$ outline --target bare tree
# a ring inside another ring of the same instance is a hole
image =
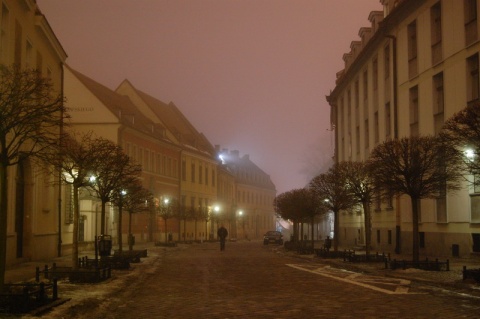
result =
[[[133,250],[133,236],[131,228],[132,222],[132,214],[143,211],[149,211],[153,202],[153,197],[150,191],[149,191],[143,187],[141,181],[137,178],[128,180],[123,183],[123,187],[114,191],[112,201],[119,209],[118,235],[119,251],[121,253],[123,249],[122,232],[122,213],[125,209],[129,215],[128,222],[129,250]]]
[[[475,176],[480,175],[480,162],[478,159],[480,152],[480,103],[469,105],[469,106],[453,115],[450,119],[446,121],[441,132],[441,136],[444,140],[449,142],[456,146],[457,150],[464,154],[463,158],[469,173]],[[480,185],[480,179],[476,178],[474,182],[476,186]]]
[[[141,173],[141,166],[133,163],[129,156],[124,153],[121,147],[109,141],[100,152],[103,160],[94,173],[96,178],[93,187],[94,191],[101,202],[101,224],[100,231],[102,236],[106,234],[106,222],[105,218],[106,212],[106,203],[111,201],[115,191],[122,189],[124,185],[128,185],[130,180],[137,178]]]
[[[0,70],[0,288],[4,286],[6,263],[7,223],[8,193],[8,172],[7,168],[29,158],[40,156],[53,145],[57,145],[60,134],[60,130],[66,113],[63,104],[63,96],[54,94],[52,83],[47,78],[43,78],[36,70],[21,70],[15,66],[9,67],[1,65]]]
[[[178,211],[180,205],[176,199],[165,198],[159,204],[157,208],[157,212],[160,217],[164,220],[165,232],[165,241],[166,245],[168,243],[168,239],[167,238],[168,234],[167,221],[175,216],[177,211]]]
[[[298,240],[298,228],[299,224],[306,222],[311,224],[311,232],[312,248],[314,244],[314,221],[316,216],[326,212],[323,205],[319,202],[318,198],[310,188],[303,188],[301,189],[296,189],[280,194],[275,198],[274,203],[275,210],[278,216],[286,220],[291,220],[294,224],[294,234],[293,239]]]
[[[388,196],[392,194],[400,195],[404,194],[410,197],[412,211],[413,261],[419,261],[419,218],[420,200],[426,198],[437,198],[446,194],[447,190],[454,190],[459,189],[459,181],[461,177],[461,162],[457,152],[450,144],[442,142],[439,138],[430,136],[413,137],[387,141],[379,145],[372,151],[368,164],[374,180],[375,185],[380,191]]]
[[[93,137],[91,132],[86,134],[67,134],[63,136],[57,152],[52,152],[49,160],[55,167],[61,171],[61,179],[64,184],[72,185],[73,201],[73,214],[72,263],[73,267],[77,267],[78,254],[79,218],[80,214],[79,207],[79,189],[83,187],[89,187],[91,183],[90,177],[103,160],[102,153],[102,149],[110,143],[108,140]]]
[[[364,213],[365,237],[366,255],[368,259],[371,246],[371,205],[374,195],[374,189],[373,180],[370,175],[365,162],[355,162],[348,161],[344,162],[340,162],[339,166],[342,171],[344,171],[344,175],[346,179],[346,184],[348,189],[362,206]]]
[[[334,252],[338,251],[339,239],[338,241],[339,227],[339,212],[343,210],[350,210],[358,204],[358,200],[354,197],[352,192],[347,185],[347,178],[345,169],[339,164],[334,164],[326,173],[316,176],[310,183],[310,187],[322,203],[325,206],[334,213],[334,236],[333,240],[334,248]]]

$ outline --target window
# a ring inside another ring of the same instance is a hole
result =
[[[421,248],[425,248],[425,232],[419,232],[419,247]]]
[[[185,181],[186,181],[186,174],[187,176],[186,167],[186,161],[184,160],[183,159],[181,164],[182,174],[182,180]]]
[[[365,117],[368,117],[368,70],[365,70],[363,73],[363,99],[364,103]]]
[[[202,184],[203,182],[203,169],[202,165],[200,165],[199,170],[199,184]]]
[[[479,70],[478,53],[467,59],[467,99],[468,103],[476,102],[479,98]]]
[[[480,252],[480,233],[472,233],[473,251],[474,252]]]
[[[191,165],[191,182],[195,182],[196,178],[195,180],[195,165],[193,162]]]
[[[409,90],[410,99],[409,104],[410,102],[410,135],[413,136],[418,136],[419,132],[419,112],[418,91],[418,87],[417,86],[413,87]]]
[[[14,62],[17,66],[21,66],[22,60],[21,61],[22,53],[22,35],[23,31],[22,27],[18,21],[16,21],[15,26],[15,32],[14,53]]]
[[[356,152],[358,156],[360,152],[360,128],[358,125],[356,128]]]
[[[442,34],[441,11],[441,2],[439,2],[433,6],[430,13],[431,19],[431,44],[432,62],[432,66],[442,61]]]
[[[379,141],[379,118],[378,111],[374,113],[374,133],[375,143],[376,145]]]
[[[388,230],[387,234],[388,238],[387,241],[388,239],[388,244],[391,245],[392,243],[392,230]]]
[[[391,135],[391,112],[390,103],[386,103],[385,108],[385,135],[387,140],[390,139]]]
[[[381,241],[381,234],[380,230],[377,230],[376,234],[377,232],[377,243],[379,243],[380,245]]]
[[[438,135],[440,132],[444,123],[444,96],[443,77],[443,73],[439,73],[433,77],[433,105],[434,127],[434,135]]]
[[[390,46],[386,45],[384,49],[384,91],[385,101],[389,101],[391,98],[391,87],[390,66]]]
[[[368,148],[369,146],[369,122],[367,118],[365,121],[365,148]]]
[[[33,67],[33,48],[31,43],[27,40],[26,44],[26,48],[25,57],[26,55],[25,66],[28,70],[29,69]]]
[[[471,44],[476,41],[478,36],[477,25],[477,0],[464,0],[464,6],[465,28],[465,39],[466,45]]]
[[[385,80],[389,78],[390,76],[390,46],[388,45],[386,45],[384,49],[384,66]]]
[[[374,111],[378,111],[379,104],[378,91],[378,59],[375,57],[372,62],[372,78],[373,98],[373,109]]]
[[[74,198],[73,185],[69,184],[68,183],[65,187],[65,214],[64,223],[67,224],[72,224],[73,222],[74,208],[73,202],[74,204]]]
[[[0,57],[3,61],[7,60],[6,57],[7,57],[8,49],[8,37],[9,15],[9,11],[3,3],[2,6],[1,18],[0,27]]]
[[[215,187],[215,172],[216,171],[212,170],[212,186]]]
[[[470,195],[471,203],[471,222],[480,223],[480,176],[476,175],[474,177],[474,184],[473,191],[474,193]]]
[[[408,36],[408,52],[409,70],[408,68],[410,78],[414,77],[418,74],[417,51],[417,30],[416,21],[414,21],[408,25],[408,30],[407,28]]]

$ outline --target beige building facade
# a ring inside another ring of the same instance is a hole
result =
[[[477,20],[479,5],[477,0],[381,0],[384,10],[369,14],[370,26],[359,30],[360,40],[351,42],[351,51],[344,55],[345,69],[337,73],[336,87],[327,98],[331,107],[331,116],[336,142],[335,161],[365,161],[374,147],[385,140],[418,135],[435,135],[439,133],[445,120],[468,104],[479,100],[479,24]],[[428,256],[462,255],[480,252],[480,225],[479,194],[465,182],[463,190],[435,199],[421,200],[420,235],[421,254]],[[392,251],[411,252],[411,207],[407,197],[403,196],[384,202],[374,203],[372,214],[372,244],[374,249],[381,251]],[[347,246],[364,243],[363,211],[340,214],[340,243]]]
[[[21,164],[8,167],[8,181],[7,242],[7,265],[27,260],[35,260],[54,257],[59,254],[60,246],[59,228],[61,228],[59,209],[61,195],[58,185],[58,175],[50,175],[28,159]],[[24,69],[36,69],[42,76],[50,78],[57,94],[61,94],[63,82],[62,67],[67,55],[34,0],[1,0],[0,5],[0,65],[7,66],[16,65]]]

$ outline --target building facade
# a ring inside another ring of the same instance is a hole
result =
[[[150,191],[159,203],[162,196],[174,197],[180,188],[180,171],[179,166],[181,153],[181,149],[175,142],[163,125],[148,118],[134,105],[130,99],[117,93],[75,70],[65,65],[65,95],[67,99],[67,110],[71,116],[68,129],[73,131],[86,133],[93,132],[95,136],[106,138],[121,146],[126,154],[136,163],[142,166],[141,179],[144,187]],[[85,196],[81,197],[81,215],[80,238],[87,244],[93,242],[94,237],[99,235],[100,215],[99,200],[84,191]],[[137,241],[151,241],[160,240],[160,227],[161,223],[155,211],[148,211],[133,214],[132,231]],[[118,209],[109,205],[106,220],[107,228],[105,234],[115,237],[118,224]],[[66,196],[64,209],[65,217],[65,232],[70,234],[72,226],[70,197]],[[127,234],[128,220],[128,215],[123,213],[122,220],[123,232]],[[67,184],[65,194],[69,193]],[[68,237],[71,244],[71,234]]]
[[[231,215],[235,217],[235,221],[238,239],[261,239],[266,232],[270,230],[276,230],[277,220],[273,204],[276,193],[276,189],[269,176],[254,163],[250,160],[249,155],[240,156],[239,151],[235,150],[229,151],[216,146],[217,152],[222,163],[235,176],[234,213]]]
[[[439,133],[445,120],[479,98],[479,24],[476,19],[479,8],[477,0],[380,0],[385,10],[372,12],[369,16],[370,26],[359,30],[360,40],[351,42],[351,51],[344,55],[345,68],[337,74],[336,87],[327,98],[331,108],[331,120],[335,133],[335,161],[365,161],[374,147],[386,140],[419,135],[435,135]],[[466,182],[462,190],[433,199],[421,200],[420,233],[420,253],[426,255],[462,255],[480,251],[480,213],[476,191]],[[386,201],[374,203],[372,211],[372,245],[375,250],[411,252],[412,238],[411,206],[406,195]],[[348,246],[364,242],[363,211],[340,214],[340,243]]]
[[[28,159],[20,164],[8,167],[8,174],[7,249],[7,265],[21,261],[55,257],[59,254],[61,239],[59,235],[59,229],[61,225],[59,213],[61,198],[58,182],[59,176],[51,175]],[[67,56],[64,50],[34,0],[2,0],[0,4],[0,64],[7,67],[15,65],[23,69],[35,69],[41,76],[50,78],[55,92],[61,95],[63,82],[62,66]]]

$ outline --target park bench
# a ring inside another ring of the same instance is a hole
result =
[[[147,257],[147,249],[142,249],[144,250],[128,250],[120,252],[119,250],[114,251],[114,257],[122,257],[128,259],[129,262],[134,263],[138,263],[142,257]]]
[[[448,271],[450,270],[449,260],[448,259],[444,262],[440,262],[437,258],[433,262],[427,258],[423,261],[409,261],[403,260],[397,261],[396,259],[389,261],[385,259],[385,269],[389,268],[393,270],[398,269],[402,269],[413,268],[425,270],[430,271],[439,271],[443,270]]]
[[[111,269],[108,267],[80,267],[74,270],[73,267],[60,267],[53,263],[52,267],[48,267],[46,264],[42,270],[40,267],[36,267],[36,273],[35,278],[38,283],[40,280],[40,275],[43,275],[45,279],[52,280],[56,280],[61,279],[68,278],[70,282],[92,283],[96,283],[107,279],[111,277]]]
[[[315,249],[314,248],[314,253],[316,257],[325,258],[344,258],[346,251],[335,251],[331,249],[328,249],[324,247],[321,248]]]
[[[366,253],[359,253],[359,254],[354,250],[346,250],[344,253],[344,258],[343,256],[344,261],[353,262],[383,262],[386,260],[390,260],[390,254],[386,255],[385,253],[379,254],[378,252],[374,253],[371,253],[367,255]]]
[[[0,294],[0,312],[5,313],[25,313],[49,303],[58,299],[58,291],[57,280],[54,280],[50,283],[35,283],[29,282],[25,283],[5,284],[4,289]]]
[[[465,266],[463,266],[462,275],[463,273],[463,280],[473,279],[474,280],[477,282],[480,282],[480,268],[471,269],[467,269],[467,267]]]
[[[79,266],[82,268],[107,268],[121,270],[125,270],[130,268],[130,262],[128,258],[121,256],[102,256],[98,259],[89,258],[86,256],[79,259]]]

